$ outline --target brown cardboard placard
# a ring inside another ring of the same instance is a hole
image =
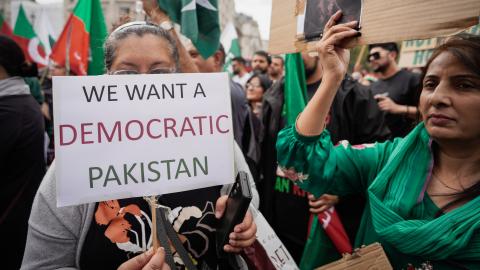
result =
[[[480,0],[425,0],[421,1],[415,0],[364,0],[361,20],[362,36],[359,40],[359,44],[366,44],[428,38],[450,35],[463,30],[478,23],[478,18],[480,14]],[[291,0],[273,0],[272,5],[271,27],[270,31],[269,52],[273,54],[289,53],[307,50],[312,50],[314,42],[305,43],[296,39],[296,25],[297,21],[295,16],[297,1]]]
[[[380,243],[374,243],[372,244],[355,250],[353,254],[349,254],[343,255],[342,259],[336,261],[320,267],[315,270],[365,270],[374,269],[391,270],[393,269]]]

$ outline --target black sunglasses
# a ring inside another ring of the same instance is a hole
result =
[[[373,60],[377,60],[380,59],[380,53],[378,52],[374,52],[376,53],[369,54],[367,60],[367,62],[369,62]]]

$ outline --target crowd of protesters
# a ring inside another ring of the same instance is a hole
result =
[[[236,169],[248,171],[254,193],[254,202],[297,263],[303,268],[311,269],[301,262],[312,243],[307,244],[313,216],[335,206],[351,245],[355,247],[381,242],[394,269],[480,269],[479,185],[480,173],[480,38],[464,35],[449,39],[435,51],[421,74],[398,67],[399,48],[397,43],[370,44],[363,68],[357,72],[349,73],[348,43],[359,35],[351,22],[335,26],[336,13],[328,22],[314,56],[305,52],[298,56],[301,72],[288,67],[285,56],[258,51],[247,59],[239,56],[232,59],[230,87],[235,150]],[[148,204],[140,198],[102,202],[72,207],[56,208],[52,87],[52,76],[73,75],[65,67],[52,64],[40,72],[33,63],[28,63],[19,46],[8,37],[0,36],[0,166],[2,173],[0,230],[17,237],[4,244],[5,269],[55,269],[59,268],[110,269],[188,269],[191,263],[202,269],[242,269],[246,267],[238,256],[235,263],[217,258],[214,238],[215,216],[220,218],[225,207],[225,187],[221,186],[163,196],[162,203],[174,207],[197,207],[203,211],[201,221],[178,228],[189,256],[176,258],[175,262],[169,262],[163,249],[153,252],[134,252],[111,245],[119,242],[118,236],[107,236],[100,215],[134,204],[148,214]],[[209,73],[223,71],[226,54],[222,46],[205,60],[191,43],[180,39],[174,29],[165,30],[155,26],[170,21],[167,15],[151,1],[144,1],[144,7],[154,24],[141,22],[123,24],[112,32],[105,43],[106,74],[113,75],[137,62],[135,73],[147,73],[152,69],[162,68],[181,73],[196,72]],[[288,125],[285,112],[289,76],[303,80],[306,106],[293,125]],[[256,227],[249,212],[233,234],[224,250],[235,255],[254,243]],[[133,47],[142,49],[156,47],[156,53],[144,51],[141,59],[130,51]],[[202,231],[202,239],[185,237],[195,230]],[[156,58],[169,60],[160,67]],[[318,266],[332,261],[326,258]]]

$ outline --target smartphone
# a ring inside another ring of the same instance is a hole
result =
[[[248,173],[240,171],[237,175],[235,182],[230,190],[224,214],[218,224],[216,238],[217,253],[220,258],[224,253],[223,247],[229,242],[229,235],[234,229],[234,227],[242,222],[248,210],[249,205],[252,199],[252,194],[248,179]]]
[[[384,93],[377,94],[377,96],[386,97],[390,96],[389,95],[389,93],[388,92],[384,92]]]

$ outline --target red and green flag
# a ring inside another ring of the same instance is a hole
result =
[[[107,29],[101,6],[99,0],[79,0],[68,20],[60,36],[54,46],[50,58],[59,65],[64,66],[70,71],[78,75],[98,75],[104,73],[104,65],[103,44],[107,36]]]
[[[22,5],[20,3],[18,14],[13,30],[13,38],[22,49],[24,52],[26,59],[31,62],[36,62],[40,66],[44,66],[48,65],[48,61],[44,51],[43,46],[34,30],[32,25],[29,21]]]
[[[217,0],[158,0],[159,5],[169,16],[172,20],[181,25],[181,33],[190,39],[204,59],[211,57],[219,47],[220,43],[220,30]]]
[[[0,34],[5,35],[9,37],[13,37],[13,32],[9,24],[7,23],[1,13],[0,15]]]

